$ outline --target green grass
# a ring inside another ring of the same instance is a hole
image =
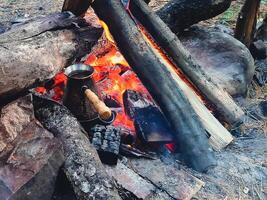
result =
[[[241,8],[241,5],[239,4],[235,4],[233,5],[226,11],[221,15],[220,15],[218,19],[219,19],[220,23],[227,25],[232,25],[236,20],[238,16],[238,14]]]

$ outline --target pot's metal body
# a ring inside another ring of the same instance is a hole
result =
[[[92,78],[93,72],[94,74],[94,69],[90,66],[82,64],[75,64],[70,66],[65,69],[65,74],[68,78],[67,83],[65,90],[63,99],[63,103],[72,113],[80,122],[89,121],[94,120],[98,118],[98,114],[94,108],[91,104],[86,98],[84,94],[84,92],[82,88],[85,86],[87,87],[99,96],[98,93],[97,89],[96,89],[94,80]]]

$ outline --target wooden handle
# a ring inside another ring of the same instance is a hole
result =
[[[86,89],[85,92],[85,94],[87,98],[92,104],[98,113],[101,119],[106,120],[107,120],[111,117],[112,113],[110,108],[106,106],[104,102],[100,100],[98,96],[92,91],[90,89]]]

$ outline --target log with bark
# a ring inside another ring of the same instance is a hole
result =
[[[257,16],[259,9],[261,0],[246,0],[239,14],[237,21],[235,32],[235,38],[236,38],[246,45],[248,47],[249,47],[252,41],[256,30]]]
[[[1,65],[0,76],[0,104],[4,104],[12,98],[10,97],[16,97],[34,85],[52,77],[66,66],[88,53],[101,35],[102,33],[102,28],[86,24],[83,19],[78,18],[69,12],[50,14],[49,16],[33,19],[22,24],[14,26],[8,31],[0,35],[0,61]]]
[[[72,115],[68,109],[62,105],[38,94],[33,93],[33,101],[35,117],[41,122],[43,126],[60,139],[63,145],[65,158],[66,158],[63,169],[68,179],[71,183],[75,193],[78,199],[120,199],[113,182],[104,169],[95,149],[86,136],[86,132],[81,127],[76,118],[72,116]]]
[[[200,21],[209,19],[218,15],[227,10],[230,6],[232,0],[172,0],[161,8],[161,9],[157,11],[158,16],[170,27],[173,32],[177,33]],[[84,12],[88,9],[90,5],[88,0],[65,0],[62,10],[66,11],[70,11],[74,13],[78,16]],[[146,0],[144,1],[147,3],[149,2]]]
[[[232,0],[171,0],[162,8],[158,11],[156,13],[170,28],[174,33],[177,33],[192,25],[201,21],[209,19],[218,15],[227,10],[230,6]]]
[[[179,88],[179,86],[173,77],[173,73],[165,66],[154,52],[151,46],[146,42],[138,28],[128,14],[120,1],[114,0],[97,0],[92,3],[92,7],[100,19],[104,21],[108,26],[111,33],[119,49],[154,99],[158,104],[169,121],[174,130],[176,139],[181,147],[184,160],[190,166],[199,171],[204,171],[215,164],[214,156],[209,147],[205,134],[205,130],[198,119],[195,112],[188,101],[186,97]]]

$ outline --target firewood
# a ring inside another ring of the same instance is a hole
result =
[[[171,29],[171,30],[177,33],[194,24],[200,21],[209,19],[218,15],[227,10],[230,6],[232,0],[201,0],[172,0],[156,12],[158,15]],[[62,10],[65,11],[70,11],[77,16],[82,14],[89,8],[90,4],[90,0],[65,0]],[[144,0],[147,4],[150,0]]]
[[[92,7],[100,19],[104,21],[108,26],[113,37],[119,49],[123,55],[154,99],[158,104],[169,121],[175,133],[176,139],[181,147],[184,160],[188,165],[197,170],[204,171],[215,164],[215,161],[213,153],[210,149],[205,134],[205,130],[202,126],[188,100],[180,89],[176,81],[173,79],[172,74],[169,70],[160,60],[153,50],[147,43],[139,30],[124,8],[121,2],[116,0],[97,0],[92,3]]]
[[[229,94],[213,82],[211,78],[204,72],[195,59],[192,58],[190,54],[181,43],[177,36],[173,33],[159,17],[149,9],[149,7],[143,2],[139,0],[130,0],[130,11],[142,24],[153,37],[163,50],[172,58],[176,65],[176,67],[179,66],[190,80],[215,107],[228,123],[233,124],[239,122],[244,115],[244,113],[240,107],[236,105],[236,104]]]
[[[206,130],[209,134],[209,144],[216,150],[221,150],[233,141],[233,137],[223,125],[216,119],[199,99],[199,98],[177,75],[175,79],[184,93],[187,97],[191,105],[194,109],[203,125]],[[124,104],[126,113],[133,119],[135,114],[140,115],[140,108],[155,107],[155,104],[154,104],[146,98],[133,91],[126,91],[124,95]],[[135,126],[142,126],[142,122],[135,122]],[[144,132],[144,126],[141,130],[141,132]],[[136,98],[136,103],[132,101]],[[140,128],[136,128],[138,132]],[[133,96],[138,94],[138,97]],[[147,120],[150,117],[146,117]],[[157,122],[162,125],[162,123]]]
[[[196,61],[192,58],[187,50],[183,46],[175,34],[173,34],[160,18],[151,11],[149,9],[144,3],[138,0],[131,0],[130,7],[129,7],[132,13],[148,30],[164,50],[171,56],[178,66],[182,68],[186,74],[207,98],[209,100],[215,105],[221,115],[223,115],[225,120],[231,124],[233,124],[241,120],[241,118],[244,114],[242,110],[235,103],[228,93],[219,87],[201,70]],[[186,96],[187,96],[190,103],[193,107],[199,118],[210,136],[209,141],[215,150],[219,150],[228,145],[233,139],[231,135],[222,125],[210,112],[200,100],[199,98],[179,76],[174,76],[174,78]],[[171,68],[169,70],[174,72],[175,71]]]
[[[75,117],[73,117],[69,110],[62,105],[37,94],[33,94],[33,102],[35,113],[35,117],[41,122],[43,126],[60,139],[63,145],[66,160],[63,169],[68,179],[71,183],[75,193],[78,199],[120,199],[113,183],[103,167],[95,149],[86,136],[84,131]]]
[[[180,32],[186,28],[203,20],[206,20],[216,16],[227,10],[230,6],[232,0],[177,0],[171,0],[162,8],[155,13],[169,26],[172,31],[176,33]]]
[[[63,68],[85,55],[90,51],[92,46],[96,43],[102,32],[102,28],[87,25],[83,19],[79,19],[69,12],[65,12],[63,13],[52,14],[48,16],[34,19],[23,24],[17,25],[8,31],[0,35],[0,61],[1,65],[0,76],[0,104],[3,104],[10,100],[10,98],[18,95],[34,85],[42,82],[47,79],[51,78]]]
[[[257,16],[260,5],[260,1],[262,0],[246,0],[239,14],[238,19],[236,25],[235,34],[235,38],[236,38],[246,45],[248,47],[249,47],[252,41],[256,30]]]

